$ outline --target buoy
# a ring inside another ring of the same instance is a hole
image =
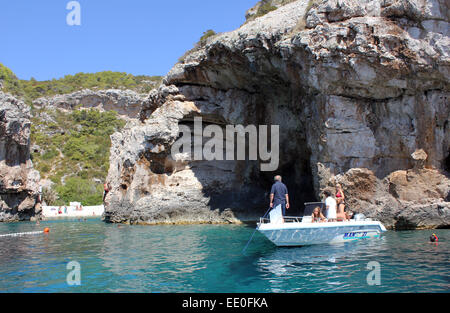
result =
[[[45,228],[44,229],[44,233],[49,233],[50,229],[47,227]]]

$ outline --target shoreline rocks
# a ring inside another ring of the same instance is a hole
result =
[[[22,101],[17,99],[11,95],[0,92],[0,222],[7,222],[27,220],[38,218],[40,214],[39,207],[36,208],[38,196],[40,174],[32,168],[34,167],[30,158],[30,108]]]

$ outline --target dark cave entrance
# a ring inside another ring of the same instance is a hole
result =
[[[304,202],[313,202],[317,201],[314,188],[313,177],[309,159],[309,154],[304,155],[296,155],[287,162],[281,165],[277,171],[269,172],[261,172],[261,181],[263,182],[262,187],[269,193],[274,180],[275,175],[282,175],[282,182],[286,185],[288,189],[291,207],[292,208],[285,213],[290,216],[302,216],[304,211]],[[269,197],[266,202],[269,203]]]
[[[275,175],[281,175],[283,183],[285,184],[288,189],[291,208],[286,214],[290,216],[302,216],[305,207],[304,202],[313,202],[317,201],[314,190],[313,178],[310,165],[308,160],[302,160],[300,161],[288,163],[280,167],[278,171],[272,172],[265,172],[261,173],[263,185],[262,186],[267,192],[268,195],[273,184]],[[269,197],[266,202],[269,203]]]
[[[444,170],[450,173],[450,150],[448,150],[447,157],[444,159],[443,164]]]
[[[269,208],[269,196],[274,176],[280,174],[289,191],[291,208],[286,214],[293,216],[302,216],[305,202],[313,202],[317,201],[311,164],[311,152],[308,146],[307,136],[310,130],[306,129],[311,112],[307,110],[311,102],[310,92],[299,85],[292,85],[289,78],[277,74],[277,70],[271,67],[265,69],[266,63],[256,72],[249,69],[246,56],[239,55],[234,60],[233,73],[229,73],[230,64],[218,65],[215,72],[218,76],[210,86],[202,86],[202,90],[195,86],[183,85],[187,99],[193,101],[200,110],[204,122],[203,127],[211,123],[224,127],[230,125],[256,126],[265,125],[270,129],[272,125],[279,125],[279,165],[276,170],[266,172],[261,170],[261,163],[268,162],[259,160],[227,161],[235,165],[230,169],[225,162],[198,161],[190,163],[191,169],[204,188],[205,197],[211,197],[209,204],[212,209],[232,208],[238,212],[240,207],[248,207],[252,213],[263,214]],[[217,177],[217,182],[211,182],[210,178],[218,168],[229,168],[223,172],[223,177]],[[193,129],[192,120],[194,116],[185,116],[179,123]],[[224,179],[231,173],[235,175],[234,179]],[[236,60],[242,61],[242,64],[236,64]],[[231,97],[231,101],[221,102]],[[271,150],[271,142],[267,147]],[[269,142],[272,136],[268,135]],[[192,141],[191,148],[195,145]]]
[[[291,207],[286,213],[291,216],[303,216],[304,203],[317,201],[314,188],[313,177],[310,161],[311,153],[307,146],[305,135],[297,128],[295,132],[291,129],[286,129],[280,124],[280,133],[285,134],[280,137],[280,157],[278,169],[274,171],[261,171],[261,161],[221,161],[222,166],[230,162],[239,169],[235,171],[239,187],[217,183],[217,188],[205,179],[209,174],[205,169],[209,167],[213,171],[213,166],[220,164],[215,161],[191,161],[191,168],[201,183],[205,185],[204,194],[211,199],[209,203],[212,209],[218,209],[222,210],[229,207],[234,207],[236,203],[248,205],[250,210],[256,210],[262,215],[269,207],[269,196],[275,175],[281,175],[283,183],[288,187]],[[178,123],[187,127],[193,132],[194,126],[191,118],[186,118]],[[213,124],[210,118],[204,117],[203,128]],[[192,136],[190,142],[191,158],[194,148],[194,140]],[[224,127],[224,123],[217,120],[213,121],[220,126]],[[240,174],[247,172],[249,176],[239,178]],[[245,143],[249,142],[248,134],[246,134]],[[205,137],[202,146],[210,139]],[[246,146],[246,157],[250,153]],[[234,191],[222,192],[229,188]]]
[[[274,175],[282,175],[282,182],[287,186],[289,194],[291,208],[285,213],[290,216],[303,216],[306,202],[314,202],[318,201],[314,187],[314,179],[311,164],[311,151],[308,145],[308,135],[306,127],[309,121],[305,110],[309,105],[311,100],[306,92],[299,88],[279,82],[278,85],[262,88],[263,91],[257,100],[258,114],[257,120],[259,124],[279,125],[279,147],[280,157],[278,170],[260,173],[261,183],[269,195],[274,179]],[[264,91],[270,90],[269,94]],[[267,201],[269,204],[269,197]]]

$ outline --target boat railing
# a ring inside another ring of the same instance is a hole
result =
[[[311,216],[315,208],[318,207],[322,210],[322,213],[325,209],[325,203],[321,202],[306,202],[305,204],[304,202],[305,209],[304,207],[303,217],[284,216],[284,222],[287,223],[293,223],[310,222]],[[260,224],[266,224],[270,223],[270,218],[268,217],[263,217],[261,218],[260,219]]]
[[[283,218],[285,223],[300,223],[302,221],[303,217],[302,217],[284,216]],[[260,224],[269,224],[270,222],[270,218],[262,218],[261,216],[260,220]]]

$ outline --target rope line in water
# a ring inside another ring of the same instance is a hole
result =
[[[255,233],[256,233],[257,229],[255,229],[250,239],[247,243],[245,247],[242,252],[244,254],[248,246],[252,240]],[[263,218],[265,218],[268,213],[269,213],[272,208],[269,208],[265,214],[264,214]]]
[[[34,231],[32,232],[27,232],[15,233],[5,234],[1,234],[0,237],[12,237],[28,235],[33,235],[45,233],[45,231]]]

